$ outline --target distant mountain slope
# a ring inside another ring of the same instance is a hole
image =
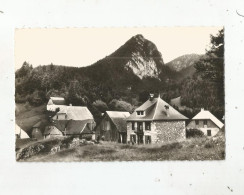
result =
[[[185,55],[178,57],[175,59],[167,63],[166,66],[170,67],[171,69],[176,71],[179,72],[184,69],[190,67],[194,65],[194,63],[200,59],[202,55],[194,54],[188,54],[186,55]]]

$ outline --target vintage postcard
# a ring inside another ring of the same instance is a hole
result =
[[[15,117],[16,161],[21,162],[26,161],[30,162],[117,161],[150,161],[187,160],[191,161],[200,160],[225,160],[225,99],[224,76],[224,27],[173,27],[143,28],[63,28],[57,29],[51,28],[15,29]]]

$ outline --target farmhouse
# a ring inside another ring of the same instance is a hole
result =
[[[16,124],[15,125],[15,135],[16,139],[22,139],[29,138],[28,134],[23,130]]]
[[[72,136],[87,137],[92,136],[94,127],[95,127],[95,122],[93,117],[87,107],[75,106],[62,106],[58,112],[52,117],[52,119],[56,128],[60,130],[63,134],[63,135]]]
[[[219,120],[209,111],[205,110],[202,108],[200,112],[195,116],[192,119],[188,125],[187,124],[187,129],[196,129],[201,130],[204,134],[205,135],[209,136],[213,136],[217,134],[220,129],[225,125]]]
[[[104,114],[102,119],[98,126],[96,127],[95,131],[95,135],[96,139],[104,138],[105,141],[110,141],[122,143],[126,143],[127,139],[126,124],[126,118],[130,116],[130,113],[128,112],[112,111],[106,111],[106,113]]]
[[[185,139],[185,122],[188,118],[183,115],[176,110],[171,106],[159,97],[154,99],[153,94],[150,94],[150,98],[143,104],[134,111],[127,119],[127,141],[128,141],[140,144],[147,143],[145,144],[154,143],[161,143],[171,141],[176,141],[181,139]]]
[[[50,98],[47,105],[47,110],[50,111],[55,111],[56,109],[57,108],[61,106],[61,105],[65,105],[65,99],[61,97],[50,97]]]

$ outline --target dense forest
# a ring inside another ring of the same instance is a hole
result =
[[[24,62],[22,66],[15,74],[15,82],[16,88],[15,99],[16,103],[26,103],[35,106],[46,104],[50,96],[60,96],[65,98],[67,104],[71,103],[74,105],[82,105],[87,106],[95,117],[96,121],[99,121],[103,112],[107,110],[118,110],[131,112],[139,105],[147,99],[150,93],[159,94],[167,102],[176,97],[181,96],[182,104],[192,109],[192,111],[186,110],[181,112],[190,118],[199,111],[201,107],[209,110],[221,119],[224,114],[224,30],[221,30],[217,36],[211,36],[210,49],[206,51],[204,58],[200,58],[192,65],[195,70],[184,79],[176,79],[183,73],[187,74],[187,70],[183,69],[178,72],[171,69],[168,66],[159,64],[163,62],[156,62],[157,67],[160,69],[158,78],[146,76],[140,79],[131,69],[125,69],[124,64],[124,58],[116,58],[113,56],[119,56],[123,54],[129,56],[131,51],[139,48],[133,48],[136,43],[130,43],[129,48],[126,44],[116,51],[109,57],[103,59],[90,66],[80,68],[63,66],[53,64],[40,66],[34,68],[28,62]],[[161,56],[154,49],[151,55]],[[150,52],[146,46],[142,52]],[[149,45],[149,50],[153,46]]]

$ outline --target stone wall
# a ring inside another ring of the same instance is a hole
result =
[[[145,144],[145,136],[149,135],[150,137],[151,135],[151,143],[162,143],[170,141],[176,141],[187,138],[186,137],[185,132],[185,121],[153,121],[155,122],[151,122],[151,130],[145,130],[145,122],[143,122],[143,134],[144,132],[143,140]],[[132,131],[132,124],[131,122],[127,122],[127,142],[130,141],[130,135],[136,135],[136,140],[138,140],[137,135],[133,129]]]
[[[157,134],[156,138],[153,141],[153,143],[162,143],[172,141],[178,141],[186,138],[185,129],[185,121],[156,121],[158,122],[153,122],[155,127],[154,127]]]

